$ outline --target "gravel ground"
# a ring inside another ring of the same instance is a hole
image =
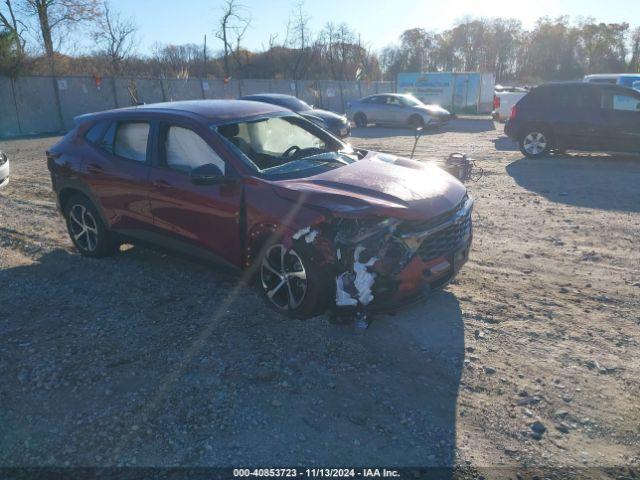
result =
[[[416,154],[422,159],[463,150],[473,155],[485,175],[469,187],[475,199],[475,237],[470,259],[453,285],[422,302],[374,320],[368,331],[330,323],[326,315],[304,322],[289,320],[265,308],[256,290],[240,286],[237,275],[170,253],[128,246],[118,255],[104,260],[82,259],[72,247],[54,203],[43,152],[58,139],[44,138],[0,142],[12,161],[12,181],[0,196],[0,466],[335,465],[456,466],[471,477],[491,466],[514,471],[528,466],[605,467],[640,466],[640,158],[578,154],[531,161],[524,158],[491,120],[463,118],[422,138]],[[396,154],[409,154],[414,137],[403,129],[355,129],[352,144]]]

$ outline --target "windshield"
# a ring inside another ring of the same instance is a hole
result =
[[[411,106],[411,107],[424,105],[421,101],[414,97],[410,95],[406,95],[401,97],[403,103],[407,106]]]
[[[229,142],[261,173],[267,176],[290,174],[317,168],[336,168],[357,160],[354,152],[349,146],[326,134],[299,117],[278,116],[211,127]]]

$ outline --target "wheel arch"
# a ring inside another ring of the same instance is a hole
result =
[[[104,225],[108,228],[110,227],[110,223],[108,222],[106,217],[99,202],[97,202],[95,198],[89,190],[83,185],[73,182],[69,182],[59,188],[57,195],[58,204],[61,212],[64,214],[65,209],[68,202],[74,195],[81,195],[88,199],[95,207]]]
[[[557,136],[551,124],[545,122],[541,122],[529,122],[523,125],[519,130],[518,135],[518,139],[522,139],[526,135],[531,132],[535,130],[542,131],[547,135],[552,147],[555,147],[557,142]]]

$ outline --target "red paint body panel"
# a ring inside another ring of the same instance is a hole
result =
[[[250,167],[209,128],[211,124],[280,112],[279,108],[254,102],[179,102],[146,106],[82,117],[83,123],[52,148],[48,163],[55,190],[59,197],[64,190],[77,190],[94,200],[109,228],[125,233],[141,230],[162,235],[209,252],[240,268],[248,268],[266,238],[277,234],[287,246],[293,234],[300,229],[308,226],[321,229],[337,218],[354,218],[391,217],[406,221],[426,221],[453,210],[466,195],[466,189],[459,181],[439,168],[391,155],[370,152],[361,160],[308,177],[286,180],[270,180],[250,171]],[[226,163],[229,181],[213,185],[194,185],[187,173],[163,167],[158,159],[159,126],[166,123],[191,128],[203,138]],[[83,139],[84,130],[95,120],[119,120],[147,120],[151,125],[147,163],[116,157]],[[442,261],[445,256],[425,263],[416,256],[394,277],[398,284],[397,297],[409,296],[419,290],[423,284],[446,276],[446,271],[426,279],[425,271]],[[337,261],[333,237],[320,235],[314,243],[325,264],[330,265]]]

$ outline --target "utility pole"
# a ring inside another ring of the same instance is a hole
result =
[[[203,58],[204,59],[203,70],[203,78],[207,79],[207,37],[205,33],[204,38]]]

